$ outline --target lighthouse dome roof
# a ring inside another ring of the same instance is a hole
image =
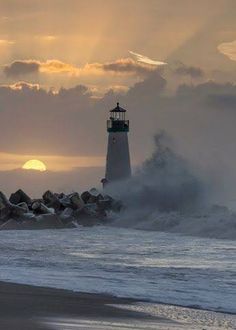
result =
[[[113,109],[109,111],[112,112],[126,112],[126,110],[124,108],[120,107],[119,102],[117,102],[117,106]]]

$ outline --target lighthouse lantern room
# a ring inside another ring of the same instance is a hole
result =
[[[110,118],[107,122],[107,131],[110,132],[129,132],[129,120],[125,120],[125,118],[126,110],[120,107],[118,102],[117,105],[114,109],[110,110]]]

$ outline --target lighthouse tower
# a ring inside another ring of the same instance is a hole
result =
[[[107,121],[108,143],[107,155],[106,164],[106,171],[105,178],[103,183],[108,183],[125,179],[131,176],[131,172],[130,159],[128,139],[129,125],[129,121],[125,119],[126,110],[120,107],[118,102],[117,105],[114,109],[110,110],[110,117]]]

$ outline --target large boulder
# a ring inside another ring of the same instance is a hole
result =
[[[11,216],[14,218],[18,218],[17,219],[24,215],[26,212],[27,214],[29,210],[25,206],[21,206],[15,205],[12,204],[10,207],[11,212]]]
[[[81,197],[84,203],[87,204],[92,195],[91,194],[89,191],[84,191],[81,195]]]
[[[11,194],[11,195],[9,199],[10,203],[17,205],[21,203],[26,203],[28,206],[31,205],[32,200],[31,199],[23,190],[20,189],[15,192],[16,193]]]
[[[25,213],[27,213],[29,212],[29,208],[26,202],[22,202],[16,205],[25,211]]]
[[[100,192],[95,188],[91,188],[89,191],[91,195],[95,196],[99,196],[100,194]]]
[[[97,202],[97,206],[98,210],[102,210],[106,211],[111,210],[113,202],[113,199],[108,196],[104,196],[103,199],[99,199]]]
[[[66,194],[62,192],[63,193],[55,193],[55,195],[59,200],[65,197],[66,195]]]
[[[25,213],[21,216],[19,220],[20,222],[27,221],[31,220],[34,221],[36,220],[36,216],[33,212],[29,211],[31,212]]]
[[[89,203],[90,204],[96,203],[98,199],[99,198],[97,194],[90,193],[92,192],[90,191],[86,191],[82,193],[81,196],[81,197],[85,204]]]
[[[70,194],[62,196],[62,198],[60,200],[61,205],[65,208],[70,208],[74,210],[81,209],[84,207],[84,202],[82,198],[81,198],[77,192],[75,192]]]
[[[64,228],[64,226],[62,222],[58,216],[53,214],[46,214],[42,215],[38,215],[40,216],[36,217],[37,225],[37,229],[60,229]]]
[[[104,200],[104,196],[95,188],[91,188],[93,189],[90,189],[89,193],[91,194],[90,199],[89,198],[88,203],[97,203],[102,200]]]
[[[0,220],[4,220],[3,221],[9,218],[11,214],[11,205],[10,203],[4,194],[0,191]]]
[[[68,196],[71,202],[72,209],[76,210],[77,209],[83,209],[84,205],[84,201],[80,198],[79,194],[75,192],[76,193],[73,193]]]
[[[23,214],[28,212],[29,211],[28,206],[25,202],[21,203],[19,204],[21,205],[16,205],[11,203],[1,191],[0,194],[0,220],[9,219],[10,217],[17,218],[21,217]]]
[[[49,190],[47,191],[43,194],[43,199],[45,204],[50,208],[54,208],[55,212],[56,211],[60,210],[61,206],[60,200],[59,199],[56,194],[55,194]]]
[[[59,216],[61,220],[64,224],[70,222],[74,219],[74,210],[71,208],[65,208],[60,214]]]
[[[0,191],[0,203],[3,205],[10,205],[11,204],[3,192]]]
[[[66,228],[76,228],[75,221],[76,220],[74,214],[75,212],[77,212],[70,208],[66,208],[59,214],[60,219],[65,227]]]
[[[48,207],[44,204],[39,201],[37,201],[32,203],[32,209],[35,214],[54,214],[55,212],[54,208],[50,208]]]
[[[63,195],[60,196],[59,200],[61,204],[64,209],[67,208],[71,208],[71,201],[68,195],[63,194]]]

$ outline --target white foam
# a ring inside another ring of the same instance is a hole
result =
[[[115,216],[112,220],[112,225],[145,230],[152,230],[176,233],[181,233],[187,235],[192,235],[202,237],[226,239],[236,240],[236,213],[225,207],[217,206],[206,208],[204,208],[198,211],[186,212],[175,211],[169,212],[163,212],[153,209],[138,208],[136,209],[128,209],[118,216]]]

